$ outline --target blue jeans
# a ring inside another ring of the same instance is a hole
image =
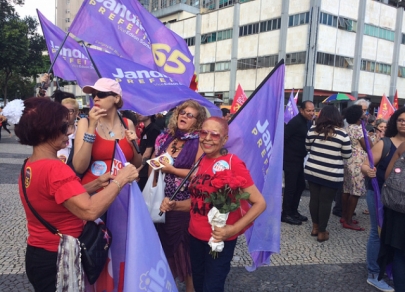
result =
[[[378,233],[378,229],[377,216],[374,195],[374,191],[370,190],[367,190],[366,199],[369,212],[370,220],[370,231],[369,238],[367,244],[367,268],[369,273],[379,274],[380,269],[377,260],[379,252],[380,246],[380,238]]]
[[[394,288],[396,292],[405,292],[405,280],[404,282],[405,274],[405,252],[401,250],[397,249],[395,249],[395,250],[392,269],[393,270],[393,274]]]
[[[190,257],[192,269],[192,275],[195,292],[220,292],[224,291],[225,280],[230,270],[230,263],[233,257],[234,251],[236,244],[236,240],[225,241],[225,245],[223,251],[218,253],[218,257],[214,259],[210,253],[211,248],[206,241],[200,240],[190,235]]]

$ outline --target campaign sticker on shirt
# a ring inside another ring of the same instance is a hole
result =
[[[103,161],[95,161],[91,166],[91,170],[92,174],[96,176],[100,176],[104,174],[107,170],[107,166],[105,162]]]
[[[216,172],[223,171],[229,169],[230,169],[228,162],[224,160],[219,160],[221,161],[217,161],[213,166],[212,170],[215,175]]]
[[[30,184],[31,180],[31,175],[32,171],[30,167],[27,167],[25,173],[25,187],[28,188]]]

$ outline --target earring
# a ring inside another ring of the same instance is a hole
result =
[[[229,153],[228,152],[227,148],[224,147],[220,149],[220,153],[221,155],[225,155]]]

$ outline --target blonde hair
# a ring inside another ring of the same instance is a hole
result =
[[[79,110],[79,105],[76,99],[72,98],[66,98],[61,101],[62,106],[63,105],[64,105],[68,104],[73,105],[73,106],[76,112],[77,111]]]
[[[175,133],[177,129],[177,125],[179,113],[183,110],[188,107],[190,107],[194,109],[198,112],[195,123],[192,126],[189,130],[189,132],[193,132],[197,130],[201,129],[203,123],[206,119],[206,112],[204,107],[200,105],[197,101],[191,100],[187,100],[182,104],[177,107],[174,111],[169,121],[168,126],[168,130],[171,135],[175,135]]]

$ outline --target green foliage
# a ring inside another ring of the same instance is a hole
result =
[[[209,203],[216,207],[219,211],[219,212],[224,214],[230,212],[237,210],[240,206],[240,200],[242,199],[246,200],[249,198],[250,194],[246,192],[241,193],[241,189],[233,190],[226,184],[225,187],[218,190],[209,194],[206,192],[204,192],[205,199],[204,202]]]
[[[0,0],[0,78],[1,94],[3,98],[15,98],[18,86],[20,87],[19,92],[22,93],[30,82],[26,79],[34,77],[38,74],[46,71],[46,62],[41,53],[46,50],[46,45],[43,37],[36,32],[38,26],[38,22],[34,18],[30,17],[20,18],[11,3],[21,5],[25,1],[17,0],[10,1],[4,0]],[[8,88],[10,80],[14,80],[13,90],[14,96],[8,97]],[[32,96],[32,94],[27,93],[27,96]],[[16,77],[20,80],[15,80]]]

